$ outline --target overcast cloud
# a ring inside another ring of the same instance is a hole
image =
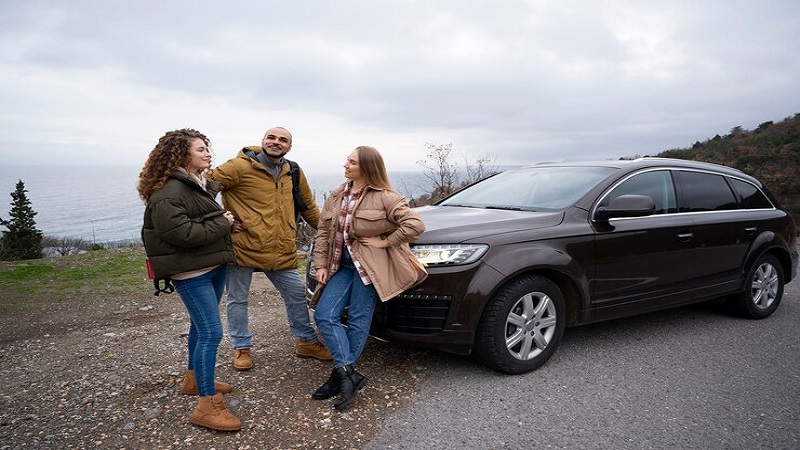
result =
[[[557,159],[615,158],[686,147],[739,126],[751,130],[766,120],[779,121],[800,112],[800,8],[798,0],[608,1],[343,0],[329,1],[71,1],[0,0],[0,149],[5,164],[142,164],[158,138],[169,130],[190,126],[210,136],[218,165],[245,145],[257,145],[268,126],[283,125],[295,135],[291,157],[313,172],[339,170],[345,156],[357,145],[373,145],[383,152],[390,170],[413,170],[426,153],[426,143],[448,144],[471,160],[487,155],[501,165]]]

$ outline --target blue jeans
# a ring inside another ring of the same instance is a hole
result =
[[[226,311],[228,326],[228,332],[234,349],[252,348],[252,334],[249,329],[248,304],[251,280],[255,269],[236,265],[230,265],[228,272]],[[305,294],[305,286],[296,269],[262,271],[279,292],[284,302],[291,332],[297,338],[307,341],[317,341],[317,333],[311,325]]]
[[[364,285],[353,263],[346,246],[343,250],[340,267],[331,277],[323,290],[314,314],[315,320],[323,339],[333,358],[333,363],[335,368],[355,363],[361,355],[367,340],[373,314],[379,297],[373,285]],[[344,310],[348,305],[347,322],[347,328],[341,323],[341,317]]]
[[[199,396],[208,396],[217,394],[214,388],[214,376],[218,347],[223,335],[223,330],[219,310],[219,303],[224,291],[228,266],[222,265],[205,274],[185,280],[173,280],[174,285],[190,316],[190,328],[188,338],[188,370],[194,370]]]

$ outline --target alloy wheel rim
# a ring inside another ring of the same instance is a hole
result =
[[[775,268],[770,264],[762,264],[756,271],[752,280],[751,289],[752,300],[756,307],[763,309],[769,308],[774,302],[777,297],[779,284],[778,274]]]
[[[510,354],[518,360],[529,360],[535,358],[545,350],[551,341],[555,333],[557,321],[555,305],[549,296],[540,292],[534,292],[523,295],[511,309],[506,320],[505,333],[506,346]]]

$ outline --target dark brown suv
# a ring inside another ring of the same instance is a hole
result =
[[[759,181],[735,169],[712,164],[660,158],[642,158],[637,160],[538,164],[507,171],[478,182],[429,207],[419,208],[428,228],[412,248],[431,274],[424,283],[378,306],[370,333],[385,340],[428,346],[460,354],[474,354],[483,364],[508,374],[532,371],[546,362],[558,346],[565,328],[724,297],[732,308],[747,317],[758,319],[772,315],[781,301],[785,284],[795,278],[798,261],[796,223]]]

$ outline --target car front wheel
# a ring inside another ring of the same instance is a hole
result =
[[[740,314],[747,318],[758,319],[766,318],[776,310],[782,298],[784,290],[784,277],[782,267],[777,259],[771,255],[764,255],[752,266],[745,280],[743,291],[732,298],[734,309]]]
[[[477,329],[474,355],[484,365],[509,374],[518,374],[535,370],[546,362],[556,350],[564,331],[566,320],[565,303],[563,295],[557,285],[548,279],[540,276],[528,275],[516,279],[500,290],[487,305]]]

